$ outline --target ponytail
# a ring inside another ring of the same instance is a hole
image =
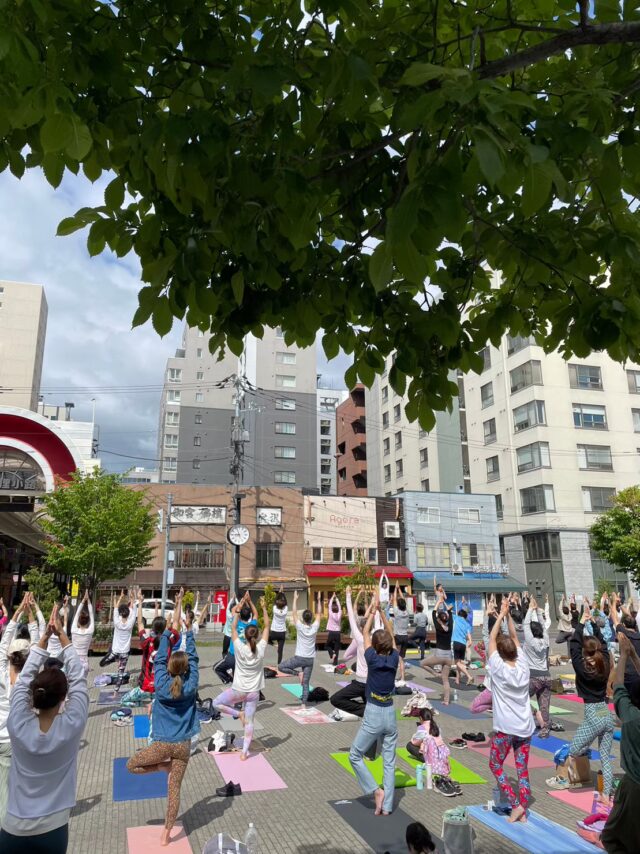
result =
[[[245,640],[248,644],[251,650],[252,655],[255,655],[257,650],[257,642],[258,628],[253,625],[245,628]]]
[[[183,684],[181,675],[176,675],[174,678],[170,688],[170,693],[173,699],[177,699],[181,696],[182,692]]]
[[[183,689],[183,676],[189,671],[189,661],[186,653],[178,651],[173,653],[169,659],[167,667],[169,675],[174,676],[173,681],[170,687],[170,694],[173,699],[177,699],[181,696]]]

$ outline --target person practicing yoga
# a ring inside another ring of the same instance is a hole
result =
[[[532,597],[523,622],[524,638],[523,650],[530,670],[530,678],[529,695],[536,698],[538,707],[537,715],[540,725],[539,737],[546,739],[549,735],[551,722],[549,712],[551,696],[551,678],[549,668],[549,637],[548,633],[551,623],[549,615],[549,601],[547,595],[544,612],[539,608],[536,598]]]
[[[474,678],[469,672],[465,663],[465,659],[467,655],[467,651],[471,649],[472,643],[472,637],[467,618],[467,611],[461,608],[453,618],[452,643],[453,657],[456,669],[456,685],[460,686],[460,673],[463,673],[467,679],[467,685],[473,684]]]
[[[470,710],[473,714],[481,714],[492,709],[491,681],[490,676],[487,668],[481,691],[475,696],[471,703]],[[483,621],[482,635],[485,651],[485,655],[488,654],[489,642],[490,633],[497,619],[497,613],[494,594],[488,598]]]
[[[226,615],[223,633],[223,638],[222,655],[224,660],[228,652],[231,642],[231,628],[234,617],[234,609],[239,600],[235,593],[229,600],[226,610]]]
[[[302,614],[302,620],[298,619],[297,603],[299,591],[295,590],[293,598],[292,614],[297,633],[297,638],[294,656],[284,661],[276,668],[270,668],[283,675],[298,675],[302,686],[301,699],[301,708],[305,710],[308,697],[310,681],[316,654],[316,638],[322,613],[321,595],[318,591],[316,606],[316,617],[314,621],[311,609],[305,609]]]
[[[257,625],[258,619],[258,613],[251,599],[249,591],[246,591],[239,603],[239,619],[236,624],[236,632],[239,638],[243,638],[245,630],[249,625]],[[214,671],[225,685],[233,683],[233,675],[235,668],[235,647],[232,636],[227,653],[223,659],[214,667]],[[235,607],[234,609],[234,620],[235,618]]]
[[[341,645],[341,624],[343,612],[338,598],[334,592],[331,597],[328,604],[327,637],[326,649],[332,664],[337,666]]]
[[[428,616],[424,611],[424,605],[419,602],[416,606],[416,612],[414,616],[414,631],[410,641],[419,649],[420,657],[420,661],[423,661],[425,656],[425,648],[427,640]]]
[[[410,618],[407,608],[407,604],[400,589],[400,596],[398,596],[398,587],[395,586],[393,596],[393,625],[395,645],[399,655],[399,682],[404,685],[405,675],[405,665],[404,661],[409,641],[408,635]]]
[[[88,589],[75,613],[71,629],[72,643],[83,665],[85,676],[89,673],[89,666],[88,655],[95,628],[93,607],[89,597]]]
[[[7,723],[12,748],[11,782],[7,809],[0,832],[0,851],[4,854],[67,854],[70,812],[76,803],[77,761],[81,738],[87,721],[89,699],[83,665],[62,627],[56,604],[41,639],[30,650],[20,676],[13,684],[10,697],[10,711]],[[41,669],[48,657],[47,646],[51,634],[58,636],[61,646],[61,659],[67,675],[59,668]]]
[[[365,592],[360,588],[355,603],[357,615],[354,615],[354,609],[351,596],[351,587],[346,587],[346,604],[352,639],[352,646],[355,642],[356,669],[355,676],[353,680],[330,697],[330,702],[337,711],[331,716],[336,720],[342,720],[341,712],[363,717],[366,703],[366,685],[368,668],[366,663],[362,628],[373,608],[372,602],[366,610],[358,604],[360,596]],[[350,655],[351,646],[347,651],[347,656]]]
[[[527,822],[527,809],[531,795],[528,768],[531,738],[535,730],[534,720],[531,714],[529,699],[530,672],[528,664],[519,642],[510,612],[510,598],[503,595],[500,612],[492,629],[489,640],[489,656],[487,668],[491,679],[491,689],[493,704],[493,733],[491,737],[489,766],[502,792],[509,800],[512,809],[509,822]],[[516,795],[504,771],[504,763],[510,750],[514,752],[519,791]],[[510,636],[502,635],[501,626],[506,619]]]
[[[110,651],[99,662],[100,668],[118,661],[118,672],[114,687],[114,696],[118,693],[126,671],[131,647],[132,631],[137,617],[137,607],[130,593],[128,605],[125,600],[124,590],[122,590],[119,600],[115,601],[115,593],[112,597],[113,627],[113,634]]]
[[[269,644],[277,643],[277,663],[280,664],[282,660],[287,630],[287,625],[286,621],[288,612],[288,605],[286,596],[282,585],[276,595],[272,612],[272,617],[271,628],[269,636]]]
[[[160,845],[169,845],[171,832],[179,810],[181,786],[190,756],[191,739],[200,732],[200,725],[196,713],[196,702],[199,680],[199,661],[189,615],[186,627],[186,652],[174,651],[169,658],[171,634],[167,629],[162,635],[155,660],[155,692],[152,713],[152,723],[153,741],[149,746],[139,751],[127,762],[127,768],[131,773],[142,774],[164,771],[168,773],[168,797],[164,828],[160,837]]]
[[[443,687],[443,696],[442,701],[444,705],[449,705],[450,695],[449,675],[452,662],[452,656],[451,641],[453,625],[452,626],[451,611],[453,606],[444,606],[444,590],[441,589],[438,594],[438,601],[432,615],[433,622],[436,635],[436,647],[435,654],[425,657],[420,666],[435,676],[437,675],[433,669],[436,666],[441,665],[441,676]]]
[[[237,630],[240,607],[236,606],[232,631],[236,665],[234,673],[233,684],[214,700],[213,707],[221,712],[241,721],[244,728],[244,733],[241,760],[247,760],[254,732],[254,718],[261,691],[264,686],[264,657],[269,636],[270,624],[264,598],[260,599],[262,610],[264,627],[260,640],[258,625],[246,626],[243,639],[238,637]],[[239,711],[234,707],[243,703],[243,708]]]
[[[362,723],[351,747],[349,758],[359,784],[365,794],[374,794],[375,815],[389,815],[393,808],[395,777],[395,754],[398,735],[398,729],[393,699],[395,691],[396,674],[400,657],[396,649],[391,626],[376,595],[373,611],[369,615],[363,629],[365,657],[368,668],[366,687],[366,705]],[[383,764],[383,787],[378,786],[364,760],[365,755],[380,739]],[[375,613],[379,614],[385,628],[371,633]]]

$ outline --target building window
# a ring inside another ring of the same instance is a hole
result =
[[[423,439],[427,438],[428,434],[424,429],[420,428],[419,430],[418,437],[419,439]]]
[[[202,381],[204,377],[204,373],[202,370],[198,370],[196,373],[196,380],[198,381]]]
[[[369,564],[374,565],[377,563],[377,548],[368,548],[367,551],[368,560]]]
[[[609,487],[588,487],[582,487],[583,505],[585,512],[590,512],[599,513],[604,512],[612,507],[614,498],[616,494],[615,488]]]
[[[388,402],[389,392],[388,386],[384,386],[382,389],[382,402]]]
[[[295,365],[296,363],[296,353],[278,351],[276,354],[276,364]]]
[[[296,411],[296,401],[293,399],[281,398],[277,398],[275,406],[276,410],[281,410]]]
[[[530,561],[536,561],[560,559],[561,557],[559,534],[550,532],[546,533],[523,534],[522,538],[524,549],[525,560]]]
[[[483,422],[484,440],[484,445],[490,444],[496,442],[497,438],[496,425],[496,421],[494,417]]]
[[[503,508],[503,503],[501,495],[495,495],[496,511],[496,515],[498,520],[502,520],[504,515]]]
[[[276,458],[296,459],[296,448],[287,446],[275,446],[274,452]]]
[[[192,462],[192,468],[195,469],[200,469],[200,459],[196,458],[194,458]]]
[[[486,459],[487,479],[488,482],[499,480],[500,476],[499,460],[499,456],[493,456]]]
[[[396,404],[393,409],[394,415],[394,422],[397,422],[401,420],[401,406],[400,404]]]
[[[195,401],[198,402],[203,402],[204,398],[204,396],[202,392],[196,392],[195,395]]]
[[[383,412],[382,415],[382,423],[383,429],[384,429],[388,428],[389,424],[389,416],[388,412]]]
[[[535,426],[542,426],[546,425],[546,414],[544,401],[535,400],[513,409],[514,428],[515,432],[519,432]]]
[[[491,355],[490,348],[487,346],[480,351],[479,354],[483,361],[483,365],[482,372],[486,370],[491,367]]]
[[[383,439],[383,455],[389,455],[390,451],[390,440],[388,437]]]
[[[424,492],[429,492],[430,490],[430,484],[429,479],[425,479],[421,480],[421,490]]]
[[[436,507],[419,507],[417,510],[417,522],[420,524],[440,524],[440,509]]]
[[[533,385],[542,385],[541,361],[531,360],[510,371],[510,380],[511,392],[513,393]]]
[[[574,427],[582,429],[603,430],[607,430],[606,409],[604,406],[595,406],[579,404],[573,404],[573,415]]]
[[[282,525],[282,509],[278,508],[258,506],[256,509],[256,525],[263,526],[278,527]]]
[[[426,544],[420,543],[416,545],[417,563],[419,567],[436,567],[439,568],[451,566],[449,543],[439,543],[427,542]]]
[[[163,463],[163,467],[165,471],[177,471],[177,457],[165,457]]]
[[[165,433],[164,440],[164,444],[165,448],[178,448],[178,435],[170,433]]]
[[[555,511],[555,505],[553,487],[549,485],[541,485],[520,490],[521,506],[523,515],[547,511]]]
[[[354,550],[351,546],[344,549],[344,563],[353,563],[354,555]]]
[[[167,392],[167,398],[168,402],[180,403],[181,397],[181,390],[169,389]]]
[[[640,432],[640,409],[632,409],[632,415],[633,429],[636,433]]]
[[[202,424],[202,415],[198,413],[196,413],[194,417],[194,423],[197,424]]]
[[[545,442],[536,442],[516,449],[517,465],[519,473],[545,467],[551,467],[550,461],[549,444]]]
[[[640,394],[640,371],[634,370],[626,370],[629,392],[633,394]]]
[[[419,450],[420,463],[420,467],[423,468],[428,466],[428,448],[424,448]]]
[[[330,460],[324,461],[326,460],[322,460],[321,463],[321,474],[331,475],[331,462]]]
[[[201,438],[199,435],[195,435],[197,436],[194,436],[193,441],[194,447],[198,447],[201,446]]]
[[[296,483],[296,477],[295,472],[285,471],[274,471],[274,483],[286,484],[290,485]]]
[[[494,403],[493,385],[491,381],[481,387],[481,402],[482,408],[486,408]]]
[[[591,390],[602,390],[602,384],[601,371],[600,367],[574,364],[568,364],[569,369],[570,383],[571,388]]]
[[[167,411],[166,416],[166,424],[175,426],[179,424],[179,412],[173,411]]]
[[[275,379],[277,388],[296,388],[296,377],[292,375],[284,375],[276,374]]]
[[[177,383],[181,382],[182,378],[182,369],[176,368],[168,368],[168,381],[171,383]]]
[[[398,550],[397,548],[386,548],[387,558],[387,564],[398,564],[399,561]]]
[[[577,445],[579,468],[583,470],[613,471],[611,448],[609,446]]]
[[[198,331],[198,336],[199,338],[203,338],[204,336],[204,331],[200,329]]]
[[[281,338],[285,337],[284,336],[282,328],[279,326],[275,328],[275,333],[276,337]]]
[[[385,483],[390,482],[391,478],[391,466],[389,465],[385,465],[384,468],[384,479]]]
[[[331,455],[332,450],[331,447],[331,439],[322,439],[320,445],[320,451],[321,455]]]
[[[325,419],[321,419],[320,424],[320,434],[328,437],[331,433],[331,422]]]
[[[276,543],[256,543],[256,567],[259,569],[280,569],[280,544]]]
[[[401,460],[396,460],[395,465],[395,471],[396,477],[402,477],[403,475],[403,461]]]
[[[318,563],[322,563],[322,547],[312,547],[312,562]]]
[[[508,333],[506,337],[507,341],[507,350],[508,356],[518,352],[528,346],[534,343],[534,339],[530,336],[523,336],[519,335],[513,336]]]
[[[201,348],[197,348],[196,353],[197,358],[199,358],[199,359],[203,357],[203,349]]]
[[[476,524],[480,523],[480,510],[475,508],[458,508],[458,521],[462,523],[471,524]]]
[[[332,558],[333,562],[340,563],[342,560],[342,551],[340,547],[333,547],[332,552]]]
[[[426,548],[425,544],[419,543],[416,546],[416,560],[418,568],[426,568],[427,564],[426,557]]]
[[[289,434],[293,435],[296,434],[296,422],[275,422],[275,434]]]
[[[402,447],[402,435],[401,431],[399,431],[394,434],[394,445],[396,450],[401,449]]]

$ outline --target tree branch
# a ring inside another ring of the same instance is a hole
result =
[[[535,64],[552,56],[580,46],[593,45],[636,43],[640,42],[640,22],[614,22],[605,24],[576,28],[556,37],[499,60],[491,62],[479,69],[478,76],[482,79],[504,76],[515,70]]]

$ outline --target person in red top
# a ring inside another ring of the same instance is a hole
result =
[[[167,627],[167,622],[165,618],[159,615],[159,604],[156,600],[154,618],[152,624],[152,633],[148,634],[144,627],[142,619],[142,593],[139,593],[140,602],[138,610],[138,632],[140,639],[140,647],[142,651],[142,659],[141,670],[138,682],[140,688],[144,693],[154,694],[154,663],[162,635]],[[169,640],[169,656],[173,648],[180,642],[180,634],[175,628],[170,627],[171,636]]]

